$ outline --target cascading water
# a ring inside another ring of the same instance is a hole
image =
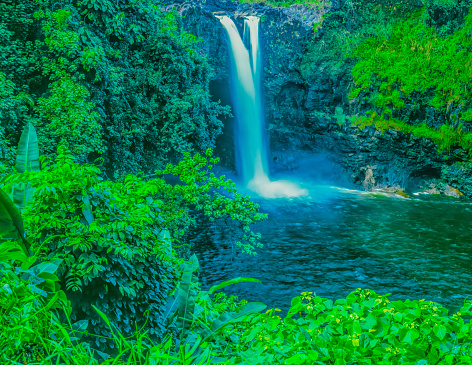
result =
[[[259,18],[251,16],[245,17],[244,28],[244,38],[249,40],[249,51],[245,46],[233,21],[227,16],[218,17],[227,32],[231,47],[230,53],[232,76],[232,94],[235,114],[237,122],[237,137],[238,155],[240,160],[242,179],[249,189],[266,198],[293,197],[307,195],[307,190],[299,188],[296,184],[286,181],[270,181],[268,174],[268,162],[265,144],[263,116],[260,91],[261,63],[259,45]]]

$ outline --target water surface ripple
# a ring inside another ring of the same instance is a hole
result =
[[[223,224],[208,224],[192,235],[193,250],[200,261],[200,280],[204,290],[222,281],[237,277],[251,277],[259,279],[262,283],[242,283],[226,287],[226,293],[236,295],[241,299],[264,302],[270,308],[280,308],[284,315],[289,308],[291,298],[305,291],[311,291],[320,296],[332,299],[342,298],[357,288],[369,288],[381,294],[392,293],[391,299],[423,299],[435,301],[455,312],[459,309],[465,297],[472,294],[472,227],[471,223],[472,209],[471,201],[429,197],[409,199],[373,196],[325,187],[318,187],[316,195],[306,199],[254,200],[261,205],[261,211],[269,214],[268,220],[256,226],[253,230],[261,232],[264,247],[258,250],[257,256],[243,255],[238,247],[234,252],[228,239],[228,232]]]

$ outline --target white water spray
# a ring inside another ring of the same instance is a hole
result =
[[[238,151],[241,164],[242,179],[249,189],[266,198],[293,197],[307,195],[308,191],[299,187],[295,184],[288,181],[271,181],[268,176],[268,166],[264,135],[264,127],[260,89],[261,63],[259,45],[259,18],[251,16],[245,18],[244,27],[244,39],[249,33],[250,50],[246,49],[237,29],[233,21],[227,16],[218,17],[227,32],[231,47],[231,62],[234,111],[237,122]]]

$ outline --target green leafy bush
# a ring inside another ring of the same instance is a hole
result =
[[[357,289],[345,298],[334,301],[304,292],[302,296],[293,298],[287,316],[283,319],[274,314],[274,308],[262,314],[253,314],[233,326],[224,336],[229,348],[227,355],[232,364],[250,363],[255,364],[382,364],[470,364],[472,352],[471,332],[470,323],[464,321],[464,317],[470,317],[472,305],[468,299],[458,313],[448,317],[447,310],[439,304],[422,300],[388,301],[388,295],[378,295],[374,291]]]
[[[219,118],[229,113],[229,108],[212,101],[209,92],[209,83],[212,71],[206,59],[195,51],[196,37],[181,31],[177,14],[163,11],[151,1],[128,1],[122,2],[87,0],[64,4],[48,0],[36,1],[24,0],[19,3],[7,1],[0,4],[0,69],[4,72],[7,85],[4,93],[0,92],[0,112],[4,115],[3,124],[12,143],[17,144],[22,126],[30,120],[38,129],[38,136],[43,153],[54,159],[56,146],[62,138],[68,141],[71,150],[81,163],[93,160],[101,155],[105,160],[105,168],[116,178],[128,173],[151,172],[155,169],[163,169],[169,161],[175,162],[182,158],[184,152],[201,153],[212,147],[223,126]],[[21,95],[29,95],[30,106],[24,106],[17,98]]]
[[[472,144],[472,137],[469,126],[472,119],[472,111],[470,101],[470,75],[471,70],[470,53],[470,35],[472,27],[472,13],[466,16],[462,25],[448,35],[440,36],[435,27],[427,25],[430,15],[427,9],[423,9],[397,25],[389,36],[371,38],[357,48],[354,54],[359,60],[352,71],[357,87],[349,94],[350,98],[365,99],[372,105],[373,109],[367,112],[368,117],[361,117],[358,122],[362,127],[373,125],[380,130],[393,128],[421,137],[430,138],[442,149],[458,145],[470,151]]]
[[[159,177],[148,180],[129,174],[118,181],[102,181],[97,166],[76,164],[65,141],[59,146],[55,165],[39,155],[33,127],[28,123],[21,138],[17,156],[17,171],[4,178],[3,187],[22,211],[25,228],[31,247],[39,257],[64,260],[58,274],[72,304],[73,311],[71,317],[73,321],[89,319],[92,325],[91,333],[102,336],[94,339],[100,348],[110,335],[108,327],[100,321],[92,305],[105,312],[115,327],[126,336],[130,336],[136,324],[146,330],[148,336],[156,341],[162,339],[167,330],[163,316],[165,305],[180,276],[177,272],[181,262],[173,253],[169,231],[178,237],[186,227],[191,205],[213,219],[227,217],[239,223],[245,242],[243,249],[252,254],[259,236],[251,231],[249,225],[265,219],[266,215],[258,213],[258,206],[235,192],[234,183],[207,173],[218,160],[211,158],[211,150],[206,157],[188,155],[178,166],[168,165],[164,173],[179,176],[184,184],[172,186]],[[232,194],[232,199],[211,190],[220,188]]]

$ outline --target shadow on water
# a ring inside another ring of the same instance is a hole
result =
[[[193,250],[199,259],[201,267],[200,278],[204,290],[222,281],[237,277],[251,277],[259,279],[262,283],[241,283],[225,288],[226,293],[236,295],[241,299],[264,302],[270,307],[281,308],[283,315],[289,309],[291,298],[307,290],[330,299],[342,298],[357,288],[369,288],[381,294],[392,293],[391,299],[423,299],[435,301],[454,311],[459,309],[465,297],[472,294],[472,252],[471,227],[472,209],[471,201],[429,197],[409,199],[370,195],[358,191],[326,186],[310,186],[310,197],[294,199],[282,199],[266,200],[254,197],[254,201],[260,204],[261,211],[269,214],[269,219],[257,225],[254,230],[262,233],[263,248],[259,249],[256,257],[240,253],[240,248],[232,249],[228,229],[222,224],[202,223],[192,237]],[[300,183],[302,187],[307,188],[307,184]]]

